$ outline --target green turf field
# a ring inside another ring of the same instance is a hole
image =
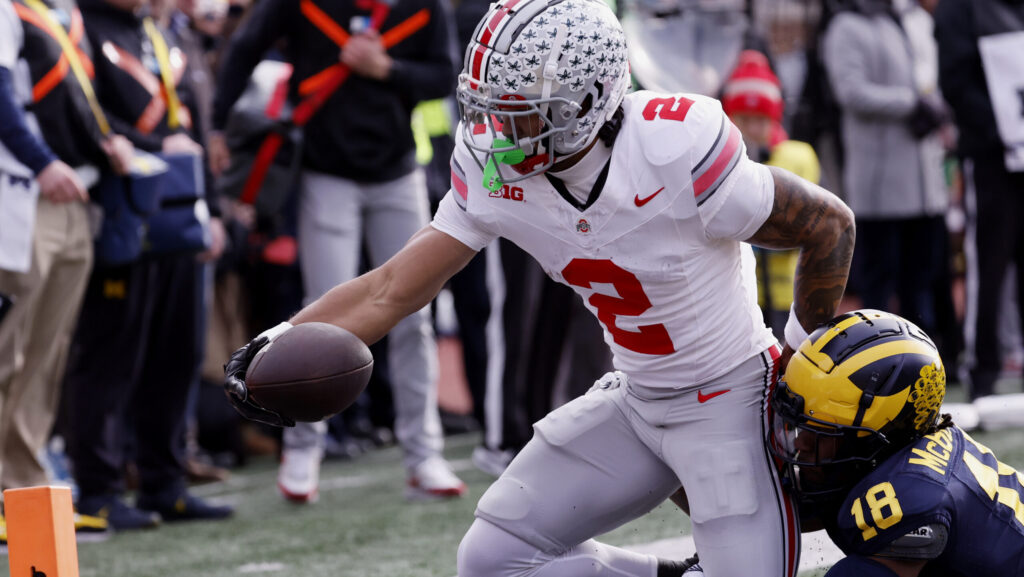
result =
[[[237,516],[230,521],[167,525],[155,531],[115,535],[105,542],[78,544],[81,577],[221,577],[241,575],[324,577],[451,577],[455,576],[455,554],[460,538],[472,520],[475,503],[493,479],[473,468],[468,459],[479,438],[475,433],[447,438],[446,454],[469,487],[468,497],[456,501],[410,504],[402,500],[404,476],[397,447],[368,453],[353,461],[326,461],[323,466],[320,502],[310,506],[294,506],[283,501],[275,491],[276,463],[269,459],[259,460],[234,474],[229,482],[195,488],[196,493],[237,506]],[[629,524],[602,538],[611,544],[636,546],[689,534],[689,522],[672,506],[662,506],[646,517]],[[989,446],[1004,462],[1024,469],[1024,429],[974,434],[975,439]],[[0,577],[9,575],[6,561],[0,556]],[[952,400],[963,398],[956,388],[949,391]],[[804,558],[813,558],[816,552],[805,547]],[[689,556],[693,550],[679,551],[679,557]],[[821,575],[823,571],[812,571],[801,576]]]

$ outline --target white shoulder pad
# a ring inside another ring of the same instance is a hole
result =
[[[646,160],[653,165],[662,166],[678,160],[696,147],[710,148],[720,128],[723,114],[718,100],[695,94],[664,94],[647,91],[640,91],[629,95],[624,102],[624,110],[630,121],[626,123],[633,131]]]

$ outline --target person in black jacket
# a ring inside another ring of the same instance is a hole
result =
[[[152,527],[161,520],[224,518],[233,513],[230,507],[211,505],[187,493],[183,454],[186,405],[190,386],[197,381],[202,349],[203,306],[200,265],[194,252],[146,254],[128,265],[96,266],[90,279],[69,365],[67,383],[72,424],[70,451],[81,495],[78,507],[83,513],[106,516],[115,531]],[[85,0],[81,2],[88,37],[97,57],[94,64],[100,87],[98,95],[112,126],[143,150],[170,154],[202,154],[192,121],[193,98],[182,79],[187,72],[187,59],[145,14],[146,0]],[[133,445],[139,474],[137,508],[121,502],[126,445]],[[215,256],[220,250],[213,225],[213,242],[207,257]]]
[[[1024,69],[1020,65],[1020,55],[1024,53],[1024,0],[941,0],[935,11],[935,32],[939,49],[939,82],[944,96],[954,112],[959,131],[958,149],[963,171],[967,217],[965,252],[967,256],[967,305],[964,323],[966,356],[965,365],[969,372],[969,395],[972,400],[992,394],[1002,366],[997,326],[1003,303],[1001,292],[1009,263],[1015,262],[1017,274],[1017,303],[1024,303],[1024,229],[1018,225],[1024,210]]]
[[[215,98],[213,122],[215,130],[224,128],[229,110],[243,90],[252,71],[270,47],[285,38],[287,60],[295,67],[288,86],[294,103],[317,93],[326,78],[343,66],[352,72],[305,126],[299,206],[299,256],[307,302],[312,302],[337,284],[357,276],[361,247],[365,241],[372,267],[378,266],[397,252],[429,219],[425,174],[416,164],[410,114],[418,101],[446,96],[453,91],[457,67],[450,10],[445,0],[399,0],[392,5],[377,32],[370,24],[371,15],[382,7],[373,0],[324,1],[320,0],[263,0],[255,5],[247,21],[233,36],[222,65]],[[408,472],[408,499],[459,497],[465,489],[441,455],[443,441],[437,405],[437,354],[428,311],[424,309],[399,323],[387,339],[396,412],[395,434],[405,453],[404,463]],[[300,503],[316,499],[325,425],[302,423],[286,431],[278,486],[284,497]],[[231,162],[223,137],[211,135],[209,146],[215,174]]]

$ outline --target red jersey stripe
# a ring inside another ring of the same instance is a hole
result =
[[[468,197],[468,187],[462,174],[459,174],[453,165],[451,172],[452,187],[465,203]]]
[[[735,155],[739,152],[741,140],[741,135],[738,129],[730,122],[729,127],[730,133],[727,141],[720,153],[713,163],[694,183],[694,196],[696,197],[706,192],[709,187],[718,181],[726,167],[730,165]]]

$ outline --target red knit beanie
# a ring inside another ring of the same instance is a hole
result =
[[[743,50],[740,55],[737,65],[732,74],[725,83],[721,100],[725,112],[730,115],[737,113],[758,113],[768,116],[777,122],[781,121],[783,108],[780,82],[772,70],[766,55],[754,50]]]

